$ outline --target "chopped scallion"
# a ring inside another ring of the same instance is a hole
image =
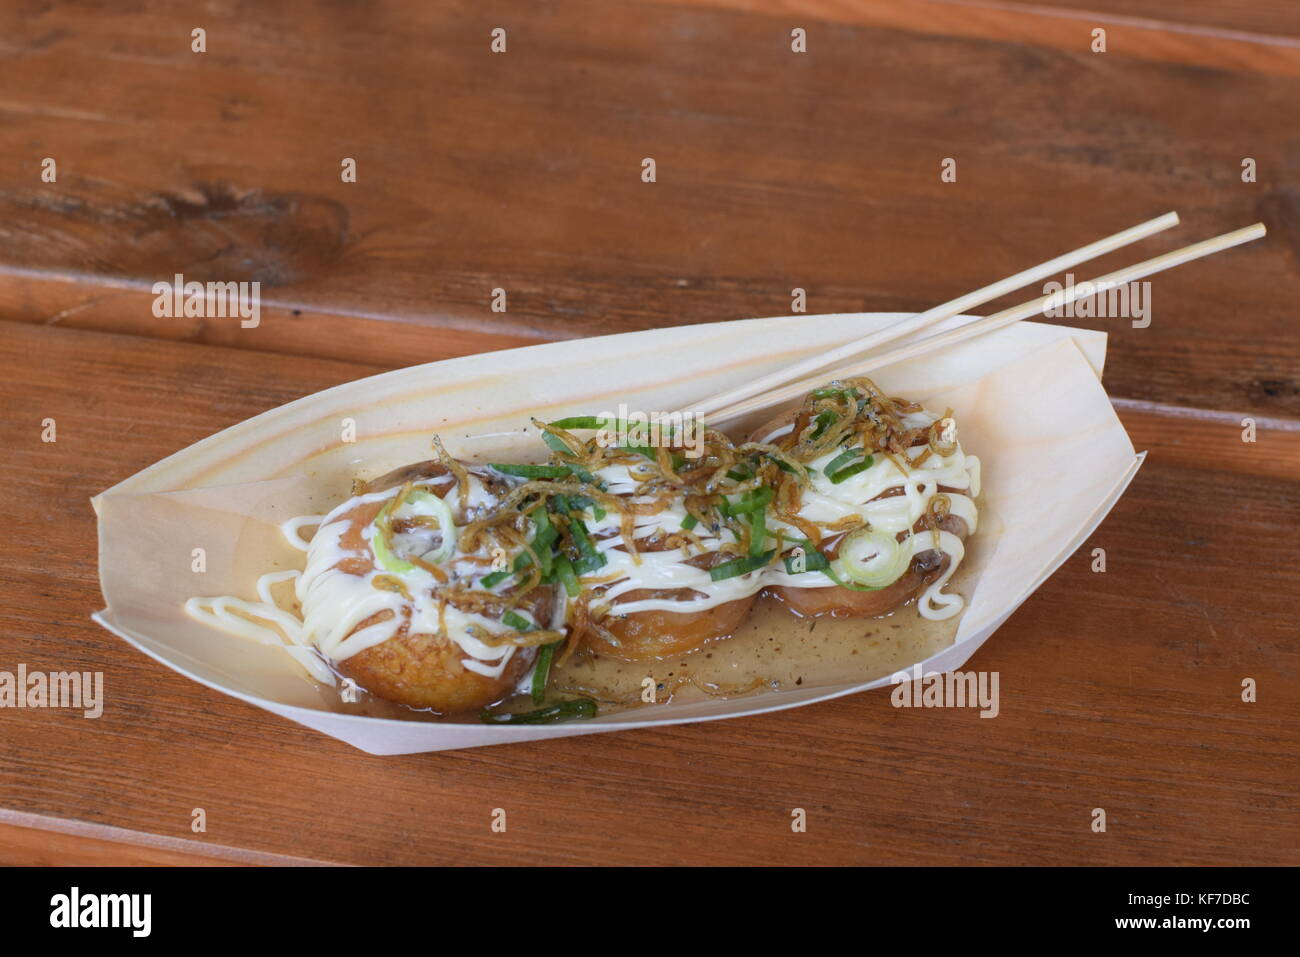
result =
[[[529,479],[545,479],[562,478],[571,473],[568,467],[544,465],[522,465],[502,463],[491,463],[490,467],[504,474]]]
[[[558,556],[555,560],[554,567],[555,577],[564,587],[569,597],[577,597],[580,592],[580,584],[572,564],[566,556]]]
[[[551,665],[555,651],[562,642],[555,642],[540,647],[531,683],[531,696],[534,704],[541,705],[544,699],[546,686],[548,682]]]
[[[749,549],[750,556],[755,557],[763,554],[767,536],[766,519],[766,509],[754,509],[750,514],[750,529],[751,533]]]
[[[825,474],[833,478],[838,471],[851,463],[863,455],[863,450],[854,447],[843,452],[830,461],[825,467]]]
[[[829,426],[838,420],[839,416],[834,410],[827,409],[818,414],[815,420],[815,428],[811,437],[814,440],[819,439]]]
[[[823,571],[830,567],[830,561],[821,551],[807,549],[802,557],[802,568],[797,570],[796,556],[786,556],[783,560],[787,574],[798,574],[802,571]]]
[[[617,427],[618,419],[610,419],[602,417],[589,415],[587,416],[577,416],[565,418],[548,423],[551,427],[567,430],[593,430]]]
[[[839,484],[850,477],[871,468],[874,463],[874,457],[869,455],[865,460],[856,463],[833,473],[828,470],[828,475],[832,484]]]
[[[501,582],[513,575],[513,571],[507,570],[502,570],[489,573],[480,580],[480,585],[485,588],[492,588]]]
[[[596,701],[585,698],[574,698],[528,712],[494,714],[486,710],[481,713],[482,722],[490,724],[527,724],[546,723],[577,718],[588,719],[595,717],[598,711]]]
[[[514,611],[507,611],[502,618],[503,623],[516,630],[522,632],[532,630],[534,626],[532,622],[529,621]]]
[[[712,581],[719,581],[744,575],[766,566],[775,553],[774,549],[755,556],[748,556],[727,561],[715,566],[710,569],[710,576]]]

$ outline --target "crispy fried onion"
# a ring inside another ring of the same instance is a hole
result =
[[[937,493],[929,500],[923,518],[926,528],[930,530],[935,548],[939,548],[941,526],[951,509],[951,500],[946,493]]]
[[[448,454],[439,436],[435,434],[432,438],[432,443],[435,453],[436,460],[454,476],[457,484],[459,496],[459,507],[462,514],[466,511],[470,486],[468,472],[460,462]]]
[[[725,513],[722,507],[726,496],[738,495],[774,485],[783,469],[806,483],[807,469],[780,447],[759,443],[737,445],[716,429],[704,428],[700,449],[687,456],[685,445],[666,443],[649,450],[602,446],[597,435],[585,440],[562,428],[535,420],[534,424],[547,435],[553,450],[552,463],[569,468],[575,477],[541,484],[555,486],[558,492],[585,496],[621,514],[622,547],[638,562],[638,545],[635,539],[635,517],[659,514],[680,501],[695,521],[716,534],[724,525],[732,529],[740,541],[748,541],[749,524]],[[636,484],[630,495],[610,495],[594,477],[601,470],[614,465],[625,466]],[[681,548],[704,551],[699,535],[684,528],[670,540],[656,540],[656,547]],[[719,547],[727,552],[742,551],[735,542]]]
[[[861,446],[868,453],[891,453],[902,455],[927,433],[927,428],[908,428],[902,421],[902,415],[921,410],[916,403],[886,396],[872,380],[863,377],[835,381],[808,394],[802,406],[795,414],[794,428],[775,443],[794,458],[805,463],[837,448]]]
[[[438,600],[494,618],[518,605],[543,584],[543,569],[551,566],[550,556],[537,553],[535,523],[529,516],[541,507],[558,535],[548,546],[576,560],[582,542],[570,506],[552,507],[551,499],[584,500],[617,517],[623,549],[640,562],[638,550],[681,549],[716,563],[724,555],[748,553],[753,526],[736,497],[772,489],[771,509],[784,524],[797,530],[814,546],[845,533],[841,523],[824,527],[801,517],[804,489],[810,484],[808,463],[834,451],[855,448],[890,459],[905,476],[931,456],[950,456],[957,448],[952,412],[922,427],[909,428],[902,417],[920,409],[919,405],[886,395],[868,377],[840,379],[810,393],[794,415],[793,428],[775,441],[735,443],[716,429],[704,428],[700,444],[689,449],[673,438],[652,448],[603,446],[600,431],[586,439],[567,429],[534,419],[552,451],[549,463],[568,472],[562,478],[504,480],[506,491],[459,530],[458,560],[473,561],[500,548],[514,562],[527,554],[508,590],[491,591],[448,578],[445,572],[417,559],[410,560],[435,576]],[[597,572],[582,574],[582,591],[567,604],[567,639],[556,663],[567,661],[592,635],[617,646],[617,638],[600,622],[608,610],[598,600],[607,583]],[[693,520],[685,527],[636,542],[636,518],[660,513],[680,502]],[[481,627],[474,635],[488,644],[541,645],[566,639],[564,632],[540,629],[489,634]],[[469,471],[448,454],[436,435],[432,441],[438,462],[456,479],[462,514],[468,516]],[[929,501],[922,523],[938,539],[939,529],[952,503],[940,493]],[[611,494],[599,474],[610,466],[623,466],[635,485],[630,493]],[[399,591],[407,587],[396,576],[376,576],[375,587]],[[727,528],[735,541],[705,543],[700,535],[707,530],[715,540]],[[777,555],[784,546],[784,531],[777,536]],[[922,446],[915,460],[909,454]]]

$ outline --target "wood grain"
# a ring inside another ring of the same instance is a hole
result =
[[[940,36],[977,38],[1069,50],[1090,49],[1095,27],[1107,30],[1107,52],[1122,57],[1293,76],[1300,73],[1294,54],[1300,47],[1300,11],[1288,0],[1255,0],[1249,4],[1210,0],[1036,0],[704,0],[659,0],[693,7],[701,5],[780,17],[797,24],[824,21],[889,27]]]
[[[260,853],[190,840],[36,815],[0,810],[0,866],[76,866],[93,867],[116,866],[251,866],[262,865],[313,866],[321,863],[300,858]]]
[[[157,0],[118,5],[17,0],[0,18],[0,426],[7,535],[0,542],[0,668],[103,670],[108,703],[99,720],[58,711],[0,710],[0,863],[1300,864],[1296,768],[1295,535],[1300,515],[1300,341],[1294,323],[1300,260],[1300,4],[1278,0],[675,0],[671,3],[511,2],[207,4],[198,12]],[[1156,279],[1151,327],[1078,319],[1111,332],[1107,387],[1146,464],[1104,526],[1006,624],[969,665],[1001,673],[1002,715],[894,709],[880,692],[758,718],[435,755],[376,759],[189,682],[130,649],[88,621],[100,604],[91,495],[197,439],[285,401],[389,367],[552,339],[789,312],[792,287],[807,289],[809,312],[921,309],[1173,207],[1185,228],[1098,263],[1087,275],[1261,218],[1268,240]],[[261,282],[264,313],[255,330],[231,320],[155,318],[151,285],[181,271],[187,279]],[[490,54],[488,30],[506,26],[510,52]],[[808,29],[809,54],[790,53],[791,26]],[[940,159],[958,159],[958,183],[939,182]],[[1108,53],[1088,52],[1093,27],[1107,28]],[[790,832],[793,807],[808,810],[808,834]],[[189,52],[194,27],[208,30],[208,53]],[[1258,160],[1259,182],[1240,182],[1244,156]],[[1240,702],[1243,677],[1259,682],[1259,702]],[[1108,833],[1089,830],[1093,807],[1107,809]],[[339,181],[345,156],[358,159],[358,182]],[[643,157],[657,159],[658,182],[639,181]],[[506,834],[488,828],[495,807],[508,810]],[[488,308],[496,287],[509,293],[505,314]],[[57,420],[58,442],[40,441],[44,418]],[[1106,549],[1107,572],[1091,572],[1092,549]],[[43,158],[57,160],[57,182],[40,180]],[[206,810],[207,833],[190,832],[194,808]],[[1256,442],[1240,440],[1244,418],[1257,422]]]
[[[1253,0],[1249,4],[1220,0],[1144,0],[1139,5],[1127,0],[1049,0],[1043,3],[1032,0],[1008,0],[1002,3],[988,3],[981,0],[948,0],[948,2],[972,7],[999,8],[1012,12],[1022,11],[1042,16],[1058,16],[1072,14],[1079,17],[1093,17],[1104,23],[1110,20],[1140,24],[1153,31],[1181,31],[1200,36],[1239,35],[1257,42],[1265,42],[1300,37],[1300,9],[1288,0]]]
[[[552,4],[450,3],[205,8],[208,53],[189,52],[195,15],[157,0],[140,0],[126,18],[101,5],[17,3],[0,14],[0,151],[11,160],[0,171],[0,314],[18,320],[392,365],[546,339],[790,312],[791,289],[806,288],[810,312],[924,308],[1168,209],[1184,213],[1185,229],[1097,264],[1099,271],[1261,218],[1272,230],[1267,241],[1157,278],[1150,329],[1108,323],[1128,360],[1111,370],[1112,389],[1135,400],[1274,416],[1300,415],[1300,353],[1291,306],[1300,296],[1300,197],[1294,129],[1300,82],[1292,6],[1275,2],[1256,10],[1279,30],[1277,43],[1225,34],[1266,28],[1231,5],[1159,3],[1146,26],[1113,24],[1110,54],[1090,54],[1079,10],[1007,4],[866,0],[814,3],[810,53],[789,52],[790,16],[767,5]],[[267,310],[260,327],[245,331],[224,320],[155,319],[148,288],[180,271],[193,280],[261,281]],[[508,53],[490,54],[488,30],[508,25]],[[958,182],[940,183],[940,160],[958,159]],[[1242,157],[1258,160],[1259,182],[1240,182]],[[342,158],[358,159],[358,182],[340,182]],[[42,158],[58,160],[58,182],[40,182]],[[641,160],[657,159],[657,183],[640,182]],[[509,293],[505,314],[488,308],[494,288]]]
[[[1228,445],[1228,435],[1146,432],[1151,457],[1131,489],[1091,541],[1030,599],[970,664],[1001,674],[1002,715],[989,722],[966,710],[894,710],[886,693],[864,694],[775,716],[395,759],[371,757],[186,680],[129,649],[86,617],[99,606],[91,495],[169,452],[275,404],[372,371],[368,367],[91,332],[0,322],[3,402],[10,540],[37,546],[0,548],[0,667],[103,670],[108,703],[101,719],[33,709],[1,713],[0,806],[25,814],[190,841],[190,813],[204,807],[213,845],[340,863],[738,863],[859,863],[1294,864],[1300,862],[1300,820],[1295,811],[1296,649],[1293,582],[1300,544],[1281,531],[1300,521],[1296,479],[1247,474],[1245,451],[1223,458],[1186,452]],[[1259,682],[1259,703],[1239,701],[1244,676]],[[490,814],[498,806],[507,810],[508,832],[490,833]],[[57,418],[58,442],[40,442],[40,419]],[[790,833],[794,807],[808,810],[808,833]],[[1094,807],[1107,808],[1108,833],[1090,832]],[[1089,570],[1094,547],[1108,551],[1106,574]],[[1275,452],[1262,440],[1253,453],[1265,459]]]
[[[75,836],[44,831],[31,826],[0,824],[0,866],[221,866],[227,862],[206,855],[190,854],[146,848],[133,844],[110,841],[79,835]]]

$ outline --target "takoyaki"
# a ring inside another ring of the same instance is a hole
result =
[[[783,482],[777,493],[774,523],[794,544],[765,575],[772,594],[799,615],[882,616],[919,594],[918,613],[929,619],[948,618],[962,610],[962,598],[941,591],[964,556],[964,540],[976,529],[980,471],[978,458],[966,455],[956,437],[956,425],[950,413],[940,416],[905,401],[887,397],[867,379],[833,383],[808,395],[802,407],[768,423],[752,433],[754,442],[772,445],[802,465],[806,472],[804,480]]]
[[[582,417],[538,424],[552,455],[546,464],[471,465],[449,457],[435,439],[439,456],[355,486],[353,496],[320,520],[309,545],[296,538],[307,518],[286,522],[286,534],[307,552],[306,568],[293,576],[302,621],[273,605],[268,582],[287,573],[272,573],[259,582],[260,605],[231,598],[189,600],[190,614],[238,633],[254,635],[257,619],[279,629],[300,661],[311,667],[313,655],[370,693],[404,705],[445,714],[475,710],[529,691],[540,712],[503,717],[527,720],[593,713],[590,701],[556,703],[545,697],[549,670],[578,650],[635,661],[687,654],[736,632],[763,590],[801,616],[880,617],[916,597],[918,613],[931,620],[953,617],[964,601],[942,590],[964,555],[964,540],[976,529],[980,461],[962,451],[952,418],[885,395],[867,379],[848,379],[811,392],[800,408],[773,421],[740,443],[688,420],[653,442],[627,437],[627,422],[613,417]]]

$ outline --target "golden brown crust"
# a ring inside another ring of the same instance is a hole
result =
[[[365,691],[409,707],[447,713],[477,710],[508,697],[536,658],[536,648],[517,649],[499,678],[488,677],[464,668],[465,652],[445,634],[410,634],[405,620],[393,637],[335,664],[339,671],[354,680]],[[435,480],[430,489],[443,497],[455,486],[447,469],[435,460],[403,467],[366,483],[365,492],[379,491],[417,481]],[[361,503],[339,517],[350,523],[341,538],[341,547],[369,554],[369,547],[361,533],[385,505],[383,501]],[[518,604],[540,622],[550,622],[555,599],[552,587],[536,588]],[[359,576],[369,574],[376,566],[371,558],[347,558],[337,565],[342,571]],[[384,611],[360,623],[353,634],[392,615]],[[500,607],[486,609],[496,615],[504,614],[509,604],[503,596]],[[448,481],[435,481],[444,476]]]
[[[595,634],[587,640],[587,647],[600,654],[612,656],[624,660],[638,660],[660,658],[688,653],[712,641],[728,637],[744,622],[757,595],[721,604],[707,610],[690,614],[661,611],[642,611],[623,616],[608,616],[600,623],[620,642],[617,646]],[[653,591],[637,590],[620,597],[624,602],[656,597]]]
[[[915,596],[928,582],[927,577],[916,569],[916,560],[903,576],[891,585],[875,591],[857,591],[836,585],[820,588],[797,588],[777,586],[770,589],[770,594],[799,617],[815,617],[824,616],[858,618],[877,617],[887,614]],[[949,560],[945,557],[930,579],[940,573]]]
[[[587,647],[598,653],[630,661],[660,658],[689,653],[710,642],[728,637],[743,623],[757,595],[735,600],[698,612],[645,611],[618,615],[618,605],[654,599],[682,601],[706,597],[703,593],[688,588],[672,589],[634,589],[619,596],[608,615],[599,622],[619,643],[615,644],[597,633],[586,640]],[[685,559],[684,564],[707,569],[732,557],[716,552],[707,552]],[[638,542],[638,550],[642,552],[670,551],[681,546],[671,544],[669,538],[656,537]]]
[[[358,653],[338,664],[339,670],[356,681],[361,688],[382,698],[419,709],[429,708],[441,713],[453,713],[480,709],[509,696],[532,663],[537,649],[523,647],[515,652],[499,678],[491,678],[466,669],[461,663],[465,653],[445,636],[407,633],[404,626],[397,635],[387,641]]]

